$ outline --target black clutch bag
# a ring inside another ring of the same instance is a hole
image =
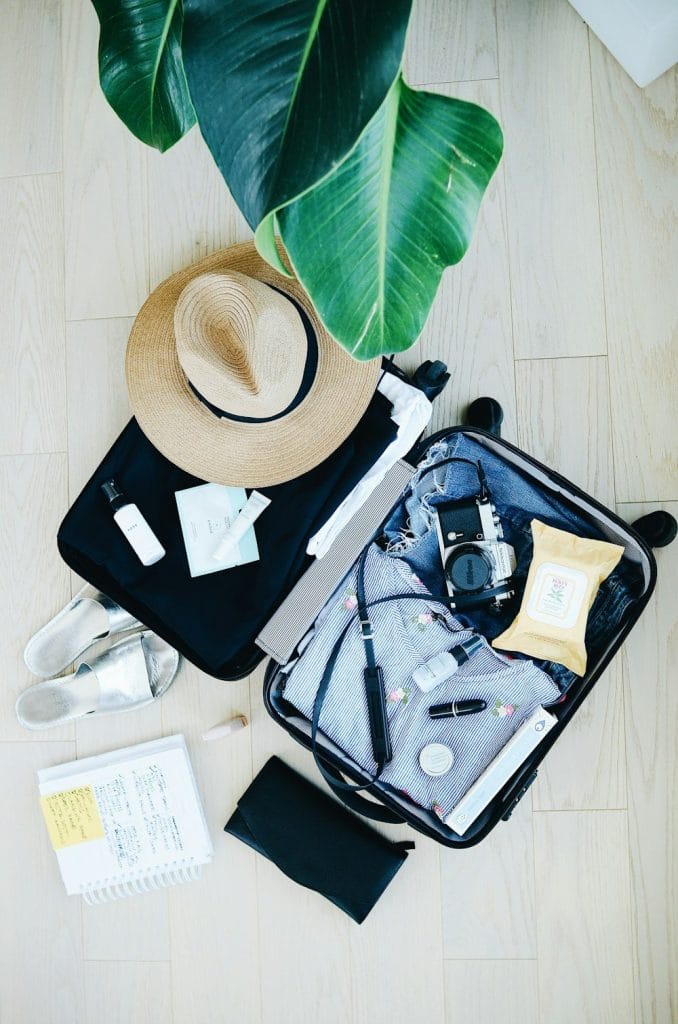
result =
[[[321,894],[359,923],[363,921],[402,865],[414,844],[410,842],[391,842],[348,812],[332,799],[276,757],[271,757],[240,799],[236,810],[225,826],[225,831],[233,835],[275,863],[280,870],[295,882]]]

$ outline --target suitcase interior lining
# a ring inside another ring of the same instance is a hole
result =
[[[612,633],[605,648],[589,666],[586,675],[573,684],[567,692],[567,700],[548,709],[560,720],[519,771],[506,784],[463,837],[457,835],[433,814],[378,782],[373,786],[381,801],[399,813],[416,828],[449,846],[462,847],[473,845],[485,836],[510,807],[514,797],[543,758],[607,665],[641,612],[654,587],[655,571],[654,560],[646,545],[631,529],[608,510],[555,474],[551,474],[543,467],[507,443],[475,430],[464,428],[464,432],[522,471],[526,475],[588,516],[609,541],[625,547],[624,557],[640,568],[643,582],[642,592],[632,600],[619,627]],[[285,678],[272,663],[264,687],[264,699],[270,714],[284,720],[286,728],[306,746],[310,746],[311,723],[285,700],[281,684]],[[331,763],[345,771],[356,781],[369,781],[370,775],[330,739],[319,733],[317,740],[318,747]],[[442,432],[429,440],[416,461],[422,461],[432,443],[459,433],[459,429]]]

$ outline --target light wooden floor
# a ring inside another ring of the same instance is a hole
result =
[[[62,515],[128,416],[121,363],[131,320],[151,288],[170,272],[249,233],[195,132],[162,158],[133,140],[102,100],[96,80],[96,21],[86,0],[3,0],[0,40],[0,363],[3,385],[0,406],[0,622],[5,697],[0,707],[2,838],[0,845],[0,1019],[3,1024],[297,1024],[301,1020],[363,1024],[583,1024],[678,1021],[678,649],[675,624],[678,547],[658,553],[659,583],[649,609],[510,822],[477,849],[455,854],[419,838],[416,852],[362,928],[219,832],[238,796],[273,751],[312,776],[310,758],[267,719],[260,700],[260,672],[249,683],[223,684],[186,665],[168,697],[148,710],[34,736],[21,730],[12,713],[16,694],[31,682],[20,657],[26,638],[65,602],[76,584],[60,560],[53,539]],[[670,336],[677,312],[676,151],[677,77],[672,73],[640,92],[564,0],[419,0],[406,68],[410,80],[489,106],[505,126],[506,152],[467,260],[447,273],[423,338],[402,364],[440,355],[455,373],[436,409],[434,427],[455,422],[469,398],[492,393],[506,408],[506,434],[631,519],[658,506],[678,511],[676,459],[676,349]],[[93,910],[64,894],[36,801],[35,769],[176,730],[187,735],[216,846],[216,861],[198,884]],[[199,732],[237,712],[249,714],[254,727],[221,744],[202,744]]]

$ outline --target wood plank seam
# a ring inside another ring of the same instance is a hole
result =
[[[589,68],[589,73],[591,85],[591,114],[593,137],[594,157],[596,169],[596,190],[600,253],[603,308],[603,321],[605,333],[605,341],[606,353],[609,353],[610,341],[608,327],[608,314],[607,293],[605,271],[605,260],[603,246],[603,232],[600,193],[600,180],[598,172],[598,140],[596,127],[595,100],[593,85],[593,75],[591,55],[591,31],[587,24]],[[608,393],[608,415],[610,431],[609,435],[610,453],[612,461],[612,480],[615,503],[618,490],[617,483],[617,460],[615,446],[615,433],[612,412],[612,403],[613,399],[608,360],[607,365]],[[624,707],[622,703],[622,714],[624,717]]]

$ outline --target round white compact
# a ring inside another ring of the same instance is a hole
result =
[[[454,760],[454,756],[451,750],[446,745],[439,743],[431,743],[424,747],[419,754],[419,762],[422,769],[428,776],[441,776],[446,774],[451,769]]]

